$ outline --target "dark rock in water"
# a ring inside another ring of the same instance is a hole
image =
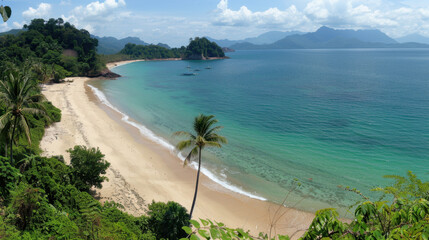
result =
[[[110,71],[110,70],[106,68],[107,69],[105,69],[100,72],[96,74],[89,75],[88,77],[101,77],[105,78],[114,79],[122,76],[120,75],[115,73]]]
[[[206,59],[202,53],[200,54],[192,54],[188,56],[185,58],[183,59],[188,60],[204,60]]]
[[[117,78],[122,76],[116,73],[112,72],[109,70],[109,71],[101,75],[102,77],[109,78]]]

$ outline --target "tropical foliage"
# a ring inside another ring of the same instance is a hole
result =
[[[85,146],[76,146],[72,149],[67,150],[70,154],[70,164],[72,168],[71,175],[75,184],[76,188],[82,191],[89,191],[93,187],[97,188],[101,188],[104,181],[108,180],[107,177],[103,176],[110,165],[110,163],[104,160],[104,154],[102,154],[98,148],[88,148]]]
[[[97,75],[104,67],[99,60],[96,51],[98,40],[91,37],[88,31],[83,29],[79,30],[69,23],[60,18],[58,19],[50,19],[46,21],[42,19],[33,19],[29,25],[25,25],[23,31],[17,35],[6,35],[0,37],[0,61],[3,65],[6,62],[14,62],[18,65],[30,59],[32,59],[39,64],[39,81],[62,78],[69,75]]]
[[[10,7],[9,6],[5,6],[1,5],[0,8],[0,15],[1,15],[4,22],[5,22],[11,17],[12,11]]]
[[[383,200],[375,201],[371,201],[357,190],[351,190],[362,196],[362,201],[356,205],[354,212],[354,218],[348,223],[341,221],[338,214],[335,209],[330,208],[317,211],[316,215],[308,229],[301,239],[303,240],[324,239],[342,239],[346,240],[359,239],[389,239],[393,240],[406,239],[429,239],[429,200],[428,196],[429,190],[429,182],[423,182],[410,172],[408,172],[407,177],[397,176],[385,176],[395,180],[394,184],[386,187],[373,189],[375,191],[381,191],[385,193],[385,199],[393,199],[393,201]],[[188,235],[186,239],[222,239],[226,240],[235,239],[262,239],[266,240],[277,239],[289,239],[289,237],[280,235],[274,236],[270,236],[264,233],[254,236],[247,231],[239,228],[235,229],[226,227],[223,223],[213,222],[209,220],[200,219],[199,223],[194,220],[191,221],[192,227],[184,226],[183,228]]]
[[[104,63],[119,61],[139,59],[157,59],[180,58],[190,60],[195,60],[213,57],[225,57],[223,50],[215,43],[210,41],[205,38],[196,37],[195,39],[192,39],[187,47],[183,46],[179,48],[168,48],[158,45],[138,45],[130,43],[126,44],[124,48],[117,54],[107,55],[103,55],[100,57]]]
[[[180,48],[175,48],[169,49],[161,46],[153,45],[148,45],[146,46],[129,43],[125,45],[125,47],[120,51],[120,55],[121,54],[127,55],[131,57],[131,59],[157,59],[176,58],[180,58],[183,54],[185,48],[184,47]]]
[[[92,196],[86,192],[79,191],[75,186],[80,186],[80,182],[75,180],[73,174],[73,168],[61,161],[61,158],[49,158],[37,156],[33,162],[23,169],[22,174],[18,169],[9,165],[9,161],[5,158],[0,157],[0,167],[8,172],[0,172],[0,185],[6,183],[6,187],[2,189],[2,194],[0,202],[0,239],[143,239],[177,239],[175,233],[183,237],[184,231],[180,228],[183,224],[187,225],[188,217],[187,210],[176,203],[152,203],[147,207],[151,210],[145,215],[136,217],[125,213],[120,205],[113,202],[100,203]],[[84,150],[80,151],[90,151],[90,149]],[[174,223],[174,227],[169,226]]]
[[[6,144],[9,144],[10,148],[9,154],[11,163],[13,164],[13,145],[17,143],[17,138],[21,135],[18,133],[24,133],[29,144],[31,145],[31,134],[27,115],[46,115],[46,112],[42,103],[44,100],[44,96],[38,93],[36,82],[29,78],[29,74],[27,69],[23,69],[20,71],[12,68],[5,72],[2,81],[0,81],[0,99],[5,107],[5,111],[0,118],[0,133]]]
[[[203,57],[207,58],[214,57],[225,57],[225,55],[222,49],[214,42],[209,41],[206,37],[201,38],[197,37],[194,39],[190,39],[190,42],[186,49],[183,59],[194,59],[197,57]]]
[[[214,115],[205,115],[201,114],[195,118],[193,124],[194,133],[191,133],[183,131],[178,131],[173,135],[181,135],[186,137],[188,139],[178,143],[176,147],[179,150],[183,150],[187,148],[191,148],[184,162],[185,165],[190,161],[192,157],[198,155],[198,166],[196,183],[194,196],[190,212],[190,216],[192,219],[192,214],[195,206],[199,183],[199,179],[201,166],[201,152],[206,146],[211,147],[216,147],[220,148],[222,143],[227,143],[227,139],[224,137],[217,134],[217,133],[223,126],[213,126],[219,121],[216,120]]]

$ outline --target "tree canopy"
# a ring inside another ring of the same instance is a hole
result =
[[[187,47],[184,55],[184,59],[196,59],[201,58],[201,59],[205,58],[220,57],[225,57],[225,55],[222,49],[214,42],[209,41],[207,38],[203,37],[201,38],[197,37],[193,39],[192,39]]]
[[[96,49],[98,44],[98,40],[91,37],[88,31],[83,29],[79,30],[69,23],[60,18],[56,19],[51,18],[47,22],[43,19],[33,19],[29,25],[24,25],[24,31],[17,35],[6,35],[0,37],[0,62],[9,62],[22,63],[29,59],[33,59],[37,62],[49,66],[49,70],[53,73],[68,71],[70,75],[95,75],[104,67],[97,58]]]

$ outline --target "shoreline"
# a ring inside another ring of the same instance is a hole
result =
[[[187,61],[190,59],[174,58],[165,58],[161,59],[142,59],[130,60],[126,60],[114,62],[110,62],[106,64],[107,69],[111,71],[114,68],[123,65],[135,62],[148,61]],[[230,58],[226,56],[224,57],[207,57],[206,59],[202,59],[202,61],[220,60],[225,59],[230,59]]]
[[[69,158],[65,151],[75,145],[84,145],[92,147],[99,147],[105,158],[111,165],[106,175],[111,180],[103,184],[103,188],[97,191],[101,201],[112,200],[123,205],[126,211],[134,215],[140,215],[144,213],[146,205],[153,201],[176,201],[188,209],[190,207],[194,189],[196,171],[190,167],[184,168],[178,157],[158,144],[140,134],[135,127],[125,123],[120,114],[102,103],[86,83],[92,79],[86,78],[72,78],[73,82],[45,86],[43,92],[50,102],[62,110],[63,116],[62,120],[47,129],[40,145],[46,155],[63,155],[68,163]],[[287,234],[294,239],[300,237],[312,221],[314,214],[290,208],[282,207],[268,201],[260,201],[229,190],[216,183],[203,174],[201,180],[194,217],[219,221],[230,227],[239,227],[250,231],[256,236],[260,231],[268,233],[273,227],[276,234]],[[145,60],[131,60],[108,64],[109,69],[125,64]],[[274,222],[275,217],[284,214],[282,218]]]

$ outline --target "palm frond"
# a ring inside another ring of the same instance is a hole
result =
[[[3,129],[7,122],[11,122],[12,118],[12,111],[9,110],[0,117],[0,130]]]
[[[188,132],[184,131],[178,131],[174,133],[173,132],[173,136],[183,136],[188,137],[192,139],[195,139],[195,136],[192,134]]]
[[[24,108],[20,111],[25,114],[40,115],[46,115],[46,111],[40,110],[41,109],[31,108]]]
[[[221,148],[222,146],[219,142],[211,141],[206,141],[205,144],[207,146],[216,147]]]
[[[188,140],[180,141],[176,146],[176,147],[178,150],[182,150],[187,148],[191,146],[193,146],[191,145],[195,142],[194,141],[190,139]]]
[[[204,135],[206,136],[218,131],[224,127],[222,126],[217,126],[215,127],[214,127],[208,130],[206,134]]]
[[[196,147],[194,147],[189,153],[185,159],[184,162],[183,166],[185,167],[190,162],[192,158],[192,156],[194,156],[198,154],[198,148]]]
[[[20,127],[23,131],[25,134],[28,142],[31,146],[31,135],[27,120],[24,115],[21,115],[21,117],[18,122],[19,122]]]

